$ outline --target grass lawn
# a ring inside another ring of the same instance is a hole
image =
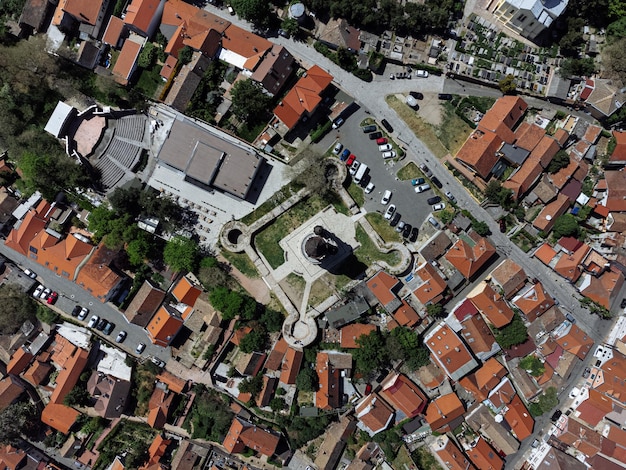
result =
[[[265,257],[272,268],[275,269],[284,263],[284,253],[278,242],[285,237],[304,222],[328,205],[328,201],[322,198],[318,195],[313,195],[308,198],[301,201],[279,217],[270,225],[255,237],[255,244],[257,248]]]
[[[241,253],[234,253],[224,249],[220,252],[227,260],[243,274],[247,277],[253,279],[259,277],[259,274],[254,264],[250,259],[245,252]]]
[[[444,103],[444,109],[443,118],[440,126],[438,126],[436,133],[439,139],[452,155],[455,155],[462,146],[473,129],[457,115],[453,106],[449,103]]]
[[[417,165],[413,162],[409,162],[397,172],[397,178],[404,181],[408,180],[412,180],[416,178],[424,177],[423,173],[419,169]]]
[[[148,97],[153,98],[159,86],[164,84],[161,78],[160,73],[161,67],[155,64],[152,68],[148,69],[140,69],[141,71],[135,88],[139,90],[142,94]]]
[[[327,273],[327,274],[317,279],[311,286],[311,288],[308,301],[309,305],[314,306],[314,307],[318,305],[328,298],[332,294],[335,287],[335,278],[338,277]]]
[[[392,468],[406,470],[415,468],[415,465],[408,452],[405,446],[401,446],[396,457],[391,464]]]
[[[365,199],[364,193],[362,188],[358,185],[354,183],[351,183],[347,190],[350,195],[358,206],[361,207],[364,205]]]
[[[285,279],[280,282],[281,286],[285,292],[294,304],[294,305],[298,306],[302,303],[306,282],[303,277],[297,275],[291,272]]]
[[[374,213],[369,213],[365,216],[368,221],[385,242],[397,242],[401,241],[401,237],[389,224],[387,220],[380,214],[373,212]]]
[[[436,459],[426,446],[419,448],[412,453],[412,456],[416,463],[419,468],[425,470],[444,470],[439,464]]]
[[[373,241],[369,237],[366,232],[360,224],[357,224],[356,229],[356,239],[361,245],[355,252],[356,257],[362,262],[367,265],[371,265],[374,261],[383,261],[391,265],[395,265],[401,260],[398,252],[394,250],[389,253],[384,253],[380,252]]]
[[[241,222],[247,225],[250,225],[262,217],[297,192],[300,188],[293,183],[285,186],[278,191],[271,197],[252,212],[241,219]]]
[[[435,128],[416,114],[409,106],[402,102],[395,96],[390,95],[385,98],[387,103],[400,117],[430,150],[437,158],[442,158],[449,152],[439,139]]]
[[[250,143],[252,143],[265,127],[267,122],[263,121],[258,123],[251,126],[245,123],[237,129],[237,135],[244,140]]]

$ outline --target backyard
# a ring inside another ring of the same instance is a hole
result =
[[[98,459],[93,467],[94,470],[101,470],[108,467],[113,461],[117,455],[125,455],[125,465],[129,468],[138,468],[144,461],[147,455],[148,449],[157,432],[145,423],[139,423],[126,420],[121,420],[117,426],[110,432],[98,447],[99,455]]]

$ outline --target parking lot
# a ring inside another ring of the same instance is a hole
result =
[[[406,158],[384,160],[375,141],[370,139],[361,129],[361,122],[370,116],[362,107],[348,118],[340,128],[334,130],[322,139],[319,150],[323,152],[334,146],[336,141],[340,142],[354,154],[359,162],[367,164],[369,168],[369,181],[374,182],[375,188],[371,193],[365,195],[364,209],[368,212],[377,212],[383,215],[387,206],[381,204],[381,199],[385,190],[393,191],[390,203],[395,205],[397,212],[401,214],[401,218],[405,223],[420,227],[432,211],[431,205],[427,203],[427,199],[437,194],[431,189],[419,194],[415,193],[410,181],[400,181],[396,175],[398,170],[411,161]],[[377,123],[380,131],[391,141],[394,134],[389,134]]]

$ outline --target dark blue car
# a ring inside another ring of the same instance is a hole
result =
[[[345,148],[347,149],[344,149],[340,157],[341,161],[346,161],[350,154],[351,153],[349,149]]]

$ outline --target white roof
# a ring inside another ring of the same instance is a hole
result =
[[[100,344],[100,350],[104,353],[104,357],[99,362],[97,366],[97,371],[123,380],[130,381],[131,379],[132,368],[126,364],[126,360],[127,354],[118,349],[108,346],[104,344]]]
[[[56,107],[46,125],[44,129],[47,132],[51,134],[55,137],[60,137],[67,119],[71,113],[74,108],[71,106],[61,101],[59,101]]]
[[[73,344],[78,347],[88,350],[90,349],[90,345],[91,333],[87,328],[74,325],[65,321],[63,324],[58,326],[57,333],[64,337]]]
[[[18,220],[22,220],[23,218],[28,212],[31,207],[35,207],[38,204],[42,197],[41,192],[37,191],[29,197],[28,200],[21,204],[13,211],[12,215]]]

